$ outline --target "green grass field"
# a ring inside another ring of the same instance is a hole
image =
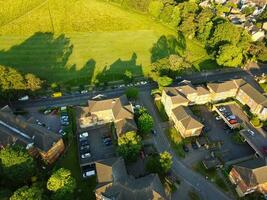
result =
[[[72,85],[87,84],[96,79],[103,81],[110,81],[122,79],[123,74],[127,69],[133,72],[133,75],[138,76],[148,75],[150,71],[151,48],[161,35],[175,34],[175,31],[156,22],[148,16],[118,7],[99,0],[70,0],[66,1],[62,0],[28,0],[27,5],[18,7],[17,3],[7,0],[6,3],[10,9],[0,9],[0,16],[5,16],[0,24],[0,64],[13,67],[25,73],[33,73],[50,82],[69,83]],[[213,63],[207,63],[203,68],[203,62],[209,59],[207,52],[196,42],[189,40],[187,42],[187,56],[194,64],[200,70],[213,67]],[[13,4],[16,11],[12,17],[10,12]]]

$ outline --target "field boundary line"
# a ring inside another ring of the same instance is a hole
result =
[[[45,1],[38,5],[33,8],[25,13],[13,19],[5,24],[1,25],[0,28],[1,28],[3,27],[11,24],[23,17],[29,14],[39,8],[45,5],[49,0],[45,0]]]

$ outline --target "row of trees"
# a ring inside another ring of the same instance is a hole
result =
[[[17,95],[26,91],[35,91],[41,89],[43,82],[43,81],[34,75],[29,73],[25,75],[14,69],[14,68],[2,66],[0,64],[0,96],[12,98],[13,97],[17,97]]]
[[[73,193],[76,187],[76,183],[75,179],[71,176],[71,172],[69,170],[61,168],[53,172],[47,182],[46,187],[41,182],[37,182],[38,168],[36,163],[32,157],[30,156],[25,148],[16,145],[14,146],[10,146],[5,148],[0,151],[0,176],[1,178],[0,185],[2,188],[6,188],[10,190],[16,190],[10,198],[10,200],[21,200],[25,199],[30,200],[52,199],[56,200],[69,199],[73,199]]]

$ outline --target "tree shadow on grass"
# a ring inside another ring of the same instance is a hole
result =
[[[102,72],[97,75],[96,79],[100,82],[105,82],[121,80],[125,79],[125,75],[124,74],[126,70],[130,71],[131,72],[133,76],[142,76],[143,74],[142,65],[139,65],[136,63],[137,59],[137,54],[135,53],[134,52],[129,60],[121,60],[120,58],[114,62],[114,63],[109,66],[105,66],[105,67]]]
[[[180,32],[179,31],[176,37],[172,35],[167,36],[163,35],[159,38],[157,42],[153,44],[153,46],[151,49],[151,62],[153,63],[163,58],[165,58],[172,54],[177,54],[181,56],[183,55],[185,50],[186,50],[186,41],[184,35]]]
[[[208,60],[205,60],[196,65],[195,68],[199,71],[208,70],[212,70],[216,69],[221,68],[217,63],[216,60],[210,59],[206,59]]]
[[[52,33],[46,32],[47,33],[38,32],[33,35],[20,44],[12,47],[9,50],[5,51],[4,50],[0,51],[0,64],[3,65],[15,68],[23,73],[32,73],[45,80],[49,83],[54,82],[74,82],[73,80],[77,78],[79,79],[81,78],[88,83],[90,83],[95,67],[95,61],[91,59],[87,63],[81,70],[77,70],[75,65],[71,66],[67,66],[67,64],[69,57],[72,53],[73,49],[73,45],[70,43],[70,39],[63,34],[62,34],[57,37]]]

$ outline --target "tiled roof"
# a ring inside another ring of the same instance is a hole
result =
[[[43,127],[39,126],[36,124],[31,123],[22,117],[21,116],[17,116],[13,114],[10,108],[6,107],[4,109],[0,110],[0,120],[2,123],[0,126],[0,131],[5,134],[12,135],[12,137],[24,144],[26,145],[32,143],[34,144],[34,146],[42,151],[46,152],[57,142],[61,139],[61,136]],[[3,142],[2,138],[0,138],[0,141]],[[22,134],[19,133],[21,132]]]
[[[172,110],[172,111],[177,120],[181,122],[181,123],[187,131],[188,130],[196,128],[203,127],[203,124],[198,121],[188,107],[180,106],[177,107]]]

